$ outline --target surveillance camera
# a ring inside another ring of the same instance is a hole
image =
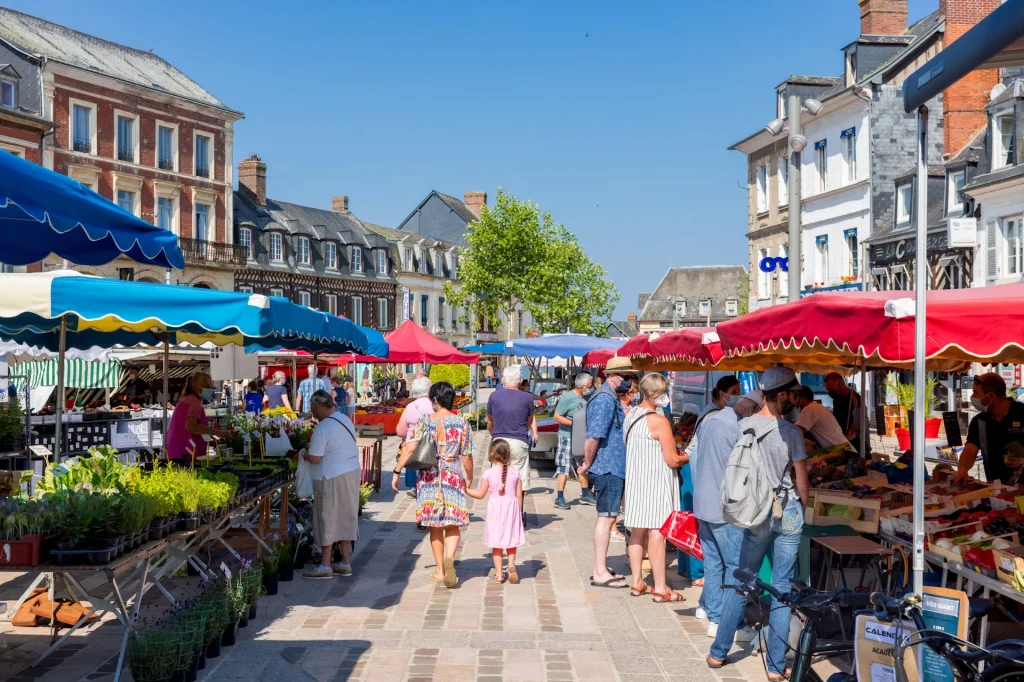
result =
[[[821,110],[823,106],[821,102],[817,100],[813,99],[808,99],[804,101],[803,106],[812,116],[816,116]]]
[[[790,144],[793,151],[798,153],[803,151],[806,147],[807,143],[807,139],[802,135],[795,135],[790,138]]]

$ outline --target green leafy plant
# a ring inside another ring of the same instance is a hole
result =
[[[12,439],[17,438],[24,434],[25,425],[24,420],[25,415],[17,399],[13,399],[4,404],[0,404],[0,440],[11,438]]]
[[[915,387],[913,383],[906,384],[898,382],[896,373],[894,372],[889,374],[886,380],[887,387],[895,392],[899,406],[908,413],[914,411],[915,407]],[[925,382],[925,409],[926,415],[930,416],[934,408],[935,402],[935,397],[934,392],[938,382],[933,378],[929,376]]]
[[[468,365],[436,364],[430,367],[429,377],[432,383],[447,382],[451,384],[455,389],[462,389],[469,385],[470,381],[470,369]]]
[[[163,516],[183,512],[195,512],[199,507],[200,494],[198,476],[195,471],[175,466],[169,466],[157,469],[141,479],[138,485],[140,491],[156,500],[158,509],[157,516]]]
[[[369,500],[374,490],[373,485],[369,483],[365,483],[360,486],[359,497],[359,510],[362,511]]]

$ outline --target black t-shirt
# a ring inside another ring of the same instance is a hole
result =
[[[856,425],[856,411],[861,407],[861,397],[854,391],[844,396],[842,395],[833,398],[833,405],[832,410],[833,414],[844,434],[851,428],[849,427]]]
[[[145,401],[146,396],[149,391],[149,387],[147,383],[140,379],[136,379],[134,382],[130,381],[127,384],[125,390],[125,400],[130,404],[138,404]]]
[[[1024,444],[1024,403],[1011,401],[1010,408],[1002,420],[998,421],[988,413],[982,413],[973,418],[969,425],[967,443],[977,446],[983,453],[986,476],[989,482],[997,480],[1007,483],[1011,474],[1005,463],[1004,457],[1006,445],[1012,442]],[[980,424],[983,423],[986,434],[987,448],[981,446]]]

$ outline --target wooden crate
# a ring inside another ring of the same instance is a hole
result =
[[[1018,541],[1016,532],[1002,535],[989,537],[983,540],[965,542],[957,546],[960,550],[960,553],[953,552],[934,544],[933,543],[928,550],[950,561],[956,563],[963,563],[963,556],[968,550],[974,546],[986,543],[998,538],[1005,539],[1016,545]]]
[[[810,525],[824,526],[829,525],[846,525],[859,532],[873,534],[878,532],[879,522],[880,500],[858,499],[849,495],[836,494],[837,491],[820,491],[814,497],[813,505],[807,507],[804,521]],[[860,508],[863,512],[860,520],[854,520],[826,516],[824,508],[827,505],[837,504]]]
[[[993,549],[993,555],[995,560],[997,576],[1000,581],[1013,586],[1015,585],[1014,576],[1015,572],[1024,572],[1024,546],[1014,546],[1004,550]]]

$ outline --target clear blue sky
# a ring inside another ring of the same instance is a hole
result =
[[[745,158],[725,148],[758,129],[774,115],[774,87],[790,74],[840,75],[841,48],[859,35],[858,0],[791,0],[781,3],[758,0],[679,0],[647,3],[562,0],[408,2],[317,0],[178,0],[169,4],[119,0],[0,0],[4,4],[104,38],[157,52],[247,118],[236,124],[235,162],[255,151],[268,163],[268,194],[277,199],[327,208],[334,193],[350,195],[350,208],[358,217],[394,228],[432,188],[458,196],[467,190],[486,190],[491,198],[498,186],[537,203],[577,234],[591,257],[606,268],[621,294],[618,317],[636,308],[637,293],[652,290],[670,265],[746,264]],[[939,0],[909,0],[911,22],[936,9]]]

